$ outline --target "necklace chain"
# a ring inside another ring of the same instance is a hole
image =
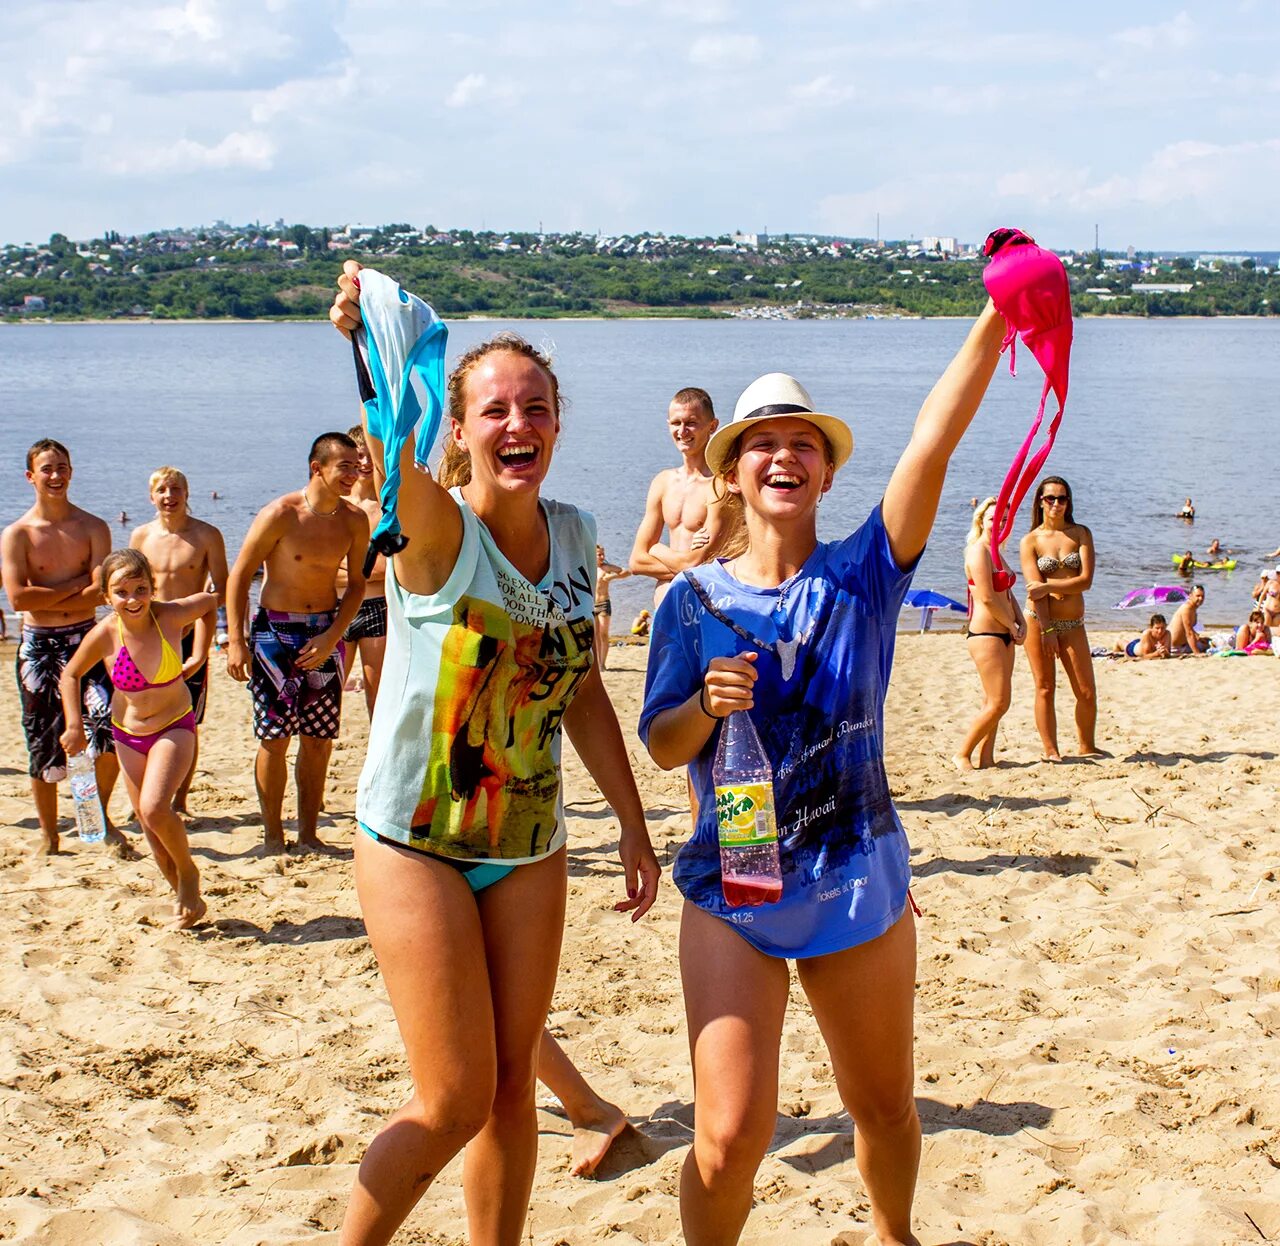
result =
[[[330,517],[336,514],[341,504],[341,500],[337,503],[333,509],[327,512],[318,511],[312,503],[308,495],[307,489],[303,488],[302,495],[307,508],[315,515],[319,517]]]

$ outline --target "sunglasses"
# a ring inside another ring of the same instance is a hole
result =
[[[1046,494],[1041,496],[1041,501],[1046,504],[1066,504],[1069,499],[1067,495],[1048,495]]]

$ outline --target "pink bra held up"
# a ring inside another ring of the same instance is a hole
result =
[[[1001,350],[1009,349],[1011,374],[1015,375],[1016,338],[1020,337],[1044,370],[1045,380],[1036,416],[1006,474],[997,498],[990,545],[997,590],[1007,577],[1010,588],[1016,576],[1005,569],[999,547],[1011,534],[1017,509],[1050,453],[1062,418],[1067,393],[1073,328],[1069,283],[1061,260],[1018,229],[1002,228],[990,233],[982,250],[991,258],[982,278],[996,309],[1006,321],[1007,331]],[[1051,389],[1058,402],[1043,445],[1032,454],[1031,447],[1041,426]]]

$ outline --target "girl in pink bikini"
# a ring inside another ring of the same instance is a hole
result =
[[[112,704],[112,731],[128,793],[161,872],[176,894],[177,927],[190,928],[204,916],[207,907],[201,896],[199,874],[188,847],[186,827],[173,808],[174,795],[190,765],[195,745],[196,722],[189,691],[182,678],[181,639],[184,628],[217,608],[216,595],[202,592],[170,602],[155,602],[153,571],[145,555],[132,548],[109,553],[100,570],[100,586],[112,612],[89,632],[64,669],[60,683],[66,724],[61,743],[69,756],[85,749],[80,692],[80,679],[99,662],[105,662],[115,689]]]

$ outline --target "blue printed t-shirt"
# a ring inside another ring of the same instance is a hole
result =
[[[759,650],[752,717],[772,766],[783,881],[782,898],[772,905],[730,908],[722,894],[712,769],[720,727],[688,768],[699,806],[694,834],[678,853],[673,877],[683,896],[698,907],[733,924],[750,943],[769,955],[800,958],[822,955],[864,943],[887,931],[903,913],[909,879],[908,844],[892,802],[883,760],[883,705],[891,671],[897,616],[914,571],[896,565],[878,506],[854,534],[840,542],[820,543],[798,573],[776,589],[757,588],[737,581],[719,561],[677,576],[655,615],[639,731],[646,744],[655,715],[682,703],[698,690],[710,659]],[[769,647],[751,645],[705,608],[686,576],[696,575],[714,607]]]
[[[541,507],[550,539],[550,567],[540,583],[531,583],[507,560],[487,527],[454,489],[464,528],[458,558],[445,584],[431,596],[412,593],[397,582],[395,556],[387,561],[388,638],[381,679],[356,799],[357,821],[373,832],[416,849],[461,860],[524,864],[555,851],[565,842],[560,775],[561,725],[573,698],[589,674],[593,660],[596,527],[592,517],[570,505],[542,498]]]

